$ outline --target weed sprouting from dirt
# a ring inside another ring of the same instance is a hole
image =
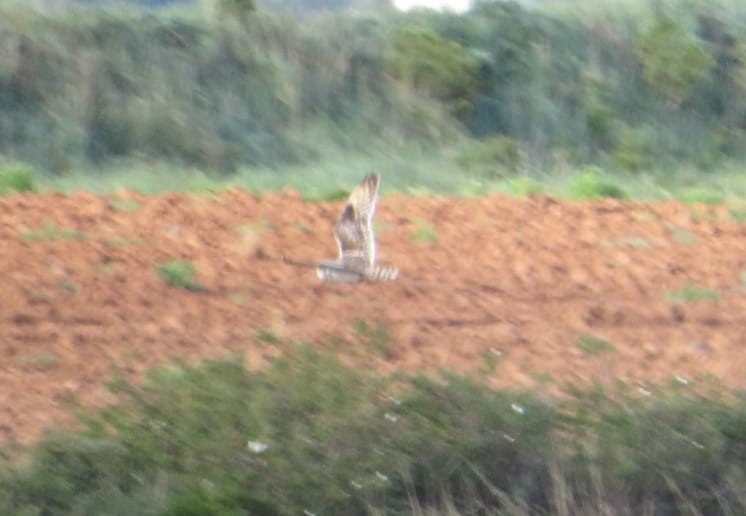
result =
[[[57,356],[51,353],[27,353],[15,357],[15,361],[19,364],[27,368],[41,370],[46,370],[54,368],[57,363]]]
[[[78,290],[74,283],[67,279],[60,279],[57,283],[57,287],[62,291],[68,294],[75,294]]]
[[[412,236],[415,240],[422,242],[427,242],[432,243],[437,242],[438,238],[436,230],[426,221],[422,219],[417,219],[415,222],[415,229]]]
[[[613,343],[599,336],[591,334],[582,334],[577,339],[576,343],[579,349],[581,349],[586,355],[598,355],[617,351]]]
[[[259,342],[272,345],[276,345],[281,343],[282,339],[280,338],[272,332],[264,329],[260,329],[255,332],[254,338]]]
[[[109,201],[109,206],[114,210],[120,212],[135,212],[141,208],[141,203],[135,199],[129,198],[117,198]]]
[[[59,227],[52,221],[45,221],[39,229],[31,229],[25,228],[20,230],[20,235],[23,240],[31,242],[70,239],[81,240],[87,238],[84,232],[73,229]]]
[[[159,276],[163,281],[172,286],[189,290],[198,289],[200,285],[197,279],[197,268],[191,263],[181,259],[174,259],[160,263],[156,265],[156,270]]]
[[[718,298],[717,292],[712,289],[706,287],[695,285],[686,285],[678,289],[665,293],[664,298],[668,303],[690,303],[705,300],[716,301]]]

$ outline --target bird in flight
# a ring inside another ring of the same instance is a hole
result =
[[[339,251],[339,257],[334,260],[327,260],[315,263],[317,277],[323,281],[353,282],[362,281],[381,281],[397,279],[399,270],[393,266],[376,266],[376,245],[372,222],[377,201],[380,176],[376,173],[366,175],[350,194],[343,210],[334,227],[334,235]]]

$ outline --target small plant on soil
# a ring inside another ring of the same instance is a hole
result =
[[[270,331],[262,329],[256,331],[254,336],[257,341],[267,344],[274,345],[278,344],[282,341],[279,337]]]
[[[581,334],[578,338],[576,343],[579,349],[581,349],[586,355],[598,355],[616,351],[616,348],[613,343],[596,335],[590,334]]]
[[[109,205],[113,210],[121,212],[133,212],[139,210],[141,207],[141,203],[135,199],[127,198],[117,198],[109,201]]]
[[[666,293],[664,297],[670,303],[686,303],[707,300],[716,301],[718,298],[717,293],[713,290],[709,288],[695,285],[686,285],[678,289]]]
[[[36,190],[33,180],[33,169],[28,165],[21,163],[6,163],[0,166],[0,195],[4,195],[16,192],[27,192]]]
[[[77,292],[77,288],[70,280],[66,279],[60,279],[57,284],[57,285],[60,290],[69,294],[73,294]]]
[[[174,259],[160,263],[156,265],[156,271],[163,281],[172,286],[189,290],[198,289],[200,288],[197,278],[197,271],[195,266],[190,262],[179,259]]]
[[[16,357],[16,362],[20,365],[29,369],[44,370],[51,369],[57,365],[57,358],[54,354],[48,353],[39,353],[35,354],[24,354]]]
[[[86,237],[85,233],[74,229],[64,228],[59,227],[52,221],[45,221],[39,229],[31,229],[25,228],[20,230],[20,234],[23,239],[27,241],[45,241],[65,239],[83,239]]]
[[[571,179],[568,189],[568,194],[572,199],[586,200],[602,198],[608,198],[623,199],[627,198],[627,194],[623,189],[610,179],[603,174],[602,170],[596,167],[589,167]]]
[[[415,230],[413,234],[413,238],[418,241],[425,242],[435,242],[439,239],[436,230],[428,223],[421,219],[415,220]]]

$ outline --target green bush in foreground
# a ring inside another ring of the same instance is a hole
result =
[[[599,507],[612,507],[616,514],[680,514],[683,509],[698,514],[737,514],[746,512],[746,396],[736,393],[728,403],[675,390],[646,397],[618,390],[614,395],[597,388],[552,402],[530,393],[492,391],[465,377],[379,377],[345,368],[337,360],[305,349],[290,353],[262,372],[247,372],[239,359],[212,360],[198,366],[175,365],[154,370],[141,388],[121,380],[111,383],[120,403],[86,417],[83,431],[51,434],[32,450],[27,463],[6,469],[0,476],[0,514],[303,514],[404,514],[446,511],[451,514],[598,514]]]

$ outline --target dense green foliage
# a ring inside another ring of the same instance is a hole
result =
[[[698,514],[733,514],[746,512],[746,399],[742,394],[717,402],[716,389],[703,398],[682,385],[647,397],[624,390],[578,392],[566,399],[550,401],[529,393],[490,391],[474,381],[452,375],[441,381],[419,377],[382,378],[354,372],[329,357],[304,349],[276,362],[266,372],[248,373],[239,359],[215,360],[199,366],[176,365],[155,370],[142,388],[121,380],[111,383],[121,402],[97,415],[85,416],[86,428],[76,433],[58,433],[44,438],[25,463],[5,468],[0,478],[0,511],[4,514],[302,514],[409,514],[418,510],[449,509],[449,513],[556,514],[598,514],[602,507],[613,507],[616,514],[679,514],[683,509]]]
[[[392,10],[322,12],[297,16],[263,9],[260,2],[225,0],[211,11],[202,0],[179,9],[138,11],[73,7],[44,14],[18,6],[2,8],[0,27],[0,154],[57,173],[124,160],[159,161],[192,165],[208,171],[321,161],[332,149],[361,154],[410,152],[412,148],[438,150],[460,145],[464,137],[499,137],[511,162],[497,164],[498,176],[508,169],[541,170],[567,164],[636,171],[687,166],[705,170],[743,157],[746,140],[746,37],[740,29],[746,22],[746,10],[739,3],[681,2],[654,4],[627,2],[590,8],[527,8],[511,2],[481,0],[464,15],[421,10],[403,14]],[[496,177],[488,169],[482,177]]]

